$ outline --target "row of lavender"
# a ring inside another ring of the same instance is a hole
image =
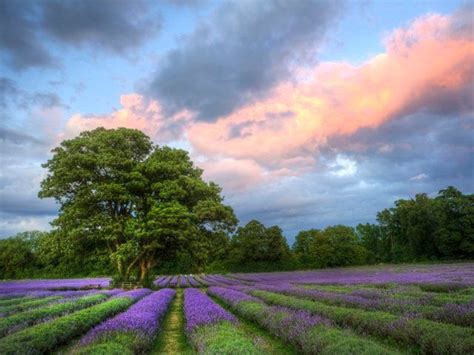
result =
[[[470,286],[474,288],[474,263],[454,263],[456,264],[418,265],[394,265],[346,268],[303,271],[260,273],[232,274],[227,276],[240,280],[259,284],[263,283],[268,284],[284,282],[298,284],[337,284],[341,285],[358,284],[372,284],[376,285],[399,284],[419,284],[436,285],[439,287],[453,288]]]
[[[156,279],[154,285],[158,287],[181,288],[186,288],[188,287],[195,288],[213,286],[232,286],[237,285],[252,284],[252,283],[234,278],[228,277],[221,275],[175,275],[173,276],[161,276]]]
[[[26,308],[10,315],[0,318],[0,354],[44,353],[53,351],[59,346],[87,332],[73,349],[68,350],[77,353],[141,353],[149,348],[160,327],[161,321],[175,295],[175,291],[171,289],[164,289],[154,292],[148,289],[140,289],[131,291],[116,290],[102,291],[96,291],[96,294],[77,298],[57,298],[53,300],[49,297],[38,297],[36,301],[45,300],[45,304],[30,308]],[[20,297],[1,300],[4,307],[15,306],[14,300],[20,305],[31,302]]]
[[[332,344],[330,353],[357,353],[363,350],[370,353],[373,344],[362,345],[359,338],[369,336],[383,343],[391,342],[398,348],[406,349],[410,352],[437,354],[461,354],[474,353],[474,288],[467,286],[455,290],[442,288],[435,288],[437,292],[422,290],[419,286],[393,285],[388,289],[367,285],[326,285],[298,286],[285,282],[280,284],[272,283],[252,287],[244,286],[234,286],[230,288],[211,287],[207,291],[233,307],[236,312],[258,323],[276,335],[282,337],[296,346],[304,353],[328,352],[319,348],[328,346],[327,339],[338,339],[347,346],[353,343],[354,349],[344,349]],[[344,342],[344,338],[349,339],[349,335],[338,337],[336,330],[349,329],[360,336],[352,341]],[[317,331],[313,329],[313,324],[318,324]],[[325,339],[320,339],[320,334],[326,334]],[[318,317],[318,323],[311,317]],[[327,333],[327,327],[332,331]],[[322,331],[321,321],[324,325]],[[359,347],[359,351],[353,350]]]

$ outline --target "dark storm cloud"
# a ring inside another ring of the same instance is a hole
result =
[[[11,0],[0,0],[0,50],[2,62],[17,70],[23,70],[32,67],[39,67],[56,66],[58,63],[47,46],[48,41],[54,40],[56,44],[65,44],[74,47],[86,45],[91,47],[95,51],[107,51],[120,54],[126,54],[131,49],[136,48],[140,45],[151,35],[155,34],[161,27],[161,17],[149,7],[147,2],[139,0],[130,1],[120,0],[71,0],[67,1],[51,0],[45,0],[37,2],[28,0],[15,1]]]
[[[138,46],[149,36],[161,28],[161,17],[156,13],[150,13],[146,2],[136,0],[132,1],[124,0],[75,0],[71,1],[49,0],[44,3],[43,27],[46,33],[63,42],[73,45],[81,45],[86,44],[94,46],[94,49],[103,49],[122,54],[130,49]]]
[[[0,48],[1,60],[16,70],[21,70],[33,67],[53,66],[53,60],[40,37],[38,31],[39,25],[37,16],[40,10],[38,4],[29,0],[18,1],[8,0],[0,0]]]
[[[333,137],[328,142],[329,151],[346,153],[359,161],[363,161],[367,168],[364,172],[376,179],[386,183],[401,180],[405,181],[419,174],[425,174],[432,180],[444,180],[448,182],[449,178],[460,178],[468,181],[473,175],[474,157],[472,153],[474,146],[474,121],[470,115],[464,115],[453,113],[453,116],[444,116],[433,114],[420,113],[415,115],[411,115],[387,122],[377,128],[369,128],[361,129],[355,134],[349,137],[345,136]]]
[[[230,112],[241,104],[265,95],[269,89],[279,81],[289,77],[292,66],[314,63],[317,49],[329,27],[339,15],[341,6],[341,1],[248,1],[225,2],[218,7],[208,21],[201,23],[193,33],[183,39],[180,46],[168,53],[149,88],[151,95],[161,100],[170,112],[185,108],[197,111],[199,119],[210,121]]]

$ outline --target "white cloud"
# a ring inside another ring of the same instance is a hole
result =
[[[429,178],[429,176],[428,175],[424,173],[420,173],[420,174],[413,176],[409,178],[409,181],[419,181],[424,180]]]

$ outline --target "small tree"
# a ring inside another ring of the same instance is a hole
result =
[[[232,209],[222,203],[221,190],[215,183],[202,181],[202,170],[194,166],[185,150],[154,146],[149,137],[137,130],[123,128],[107,130],[101,127],[91,131],[84,132],[74,139],[66,140],[53,150],[53,156],[43,167],[48,169],[48,176],[41,182],[40,198],[54,197],[60,206],[59,217],[51,224],[74,240],[92,240],[96,248],[107,249],[116,269],[118,281],[128,281],[135,275],[140,282],[148,282],[150,270],[162,261],[174,257],[179,250],[187,248],[196,259],[195,268],[202,268],[207,258],[206,240],[211,233],[231,232],[238,223]]]

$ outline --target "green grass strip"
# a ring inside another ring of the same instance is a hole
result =
[[[183,305],[183,289],[176,289],[176,295],[170,306],[168,311],[163,320],[163,325],[162,329],[159,333],[154,342],[153,347],[150,353],[153,355],[164,354],[173,354],[188,355],[193,353],[192,349],[186,337],[184,328],[185,324]]]
[[[191,343],[199,354],[217,354],[221,355],[248,354],[266,354],[266,352],[262,351],[248,336],[239,326],[227,321],[223,321],[212,325],[202,326],[196,328],[189,337]]]
[[[65,343],[69,339],[79,336],[87,331],[91,327],[129,307],[133,302],[129,297],[120,297],[99,304],[61,317],[46,323],[39,324],[12,334],[4,338],[0,339],[0,353],[8,355],[11,354],[33,354],[50,352],[60,345]]]
[[[463,354],[474,353],[474,329],[439,323],[430,320],[402,318],[388,313],[377,311],[367,311],[327,305],[319,302],[306,300],[270,292],[256,290],[250,293],[270,303],[296,309],[309,311],[327,318],[341,326],[351,327],[360,334],[368,334],[376,336],[382,339],[388,337],[402,344],[418,346],[424,354]]]
[[[103,294],[97,294],[83,297],[78,299],[67,302],[54,304],[15,314],[11,316],[3,318],[0,318],[0,337],[6,336],[10,332],[17,331],[42,320],[54,318],[83,308],[88,307],[103,301],[109,297]]]
[[[8,306],[2,307],[0,307],[0,313],[6,315],[27,310],[36,307],[42,306],[44,305],[60,299],[63,297],[61,296],[52,296],[43,298],[39,299],[36,299]]]

